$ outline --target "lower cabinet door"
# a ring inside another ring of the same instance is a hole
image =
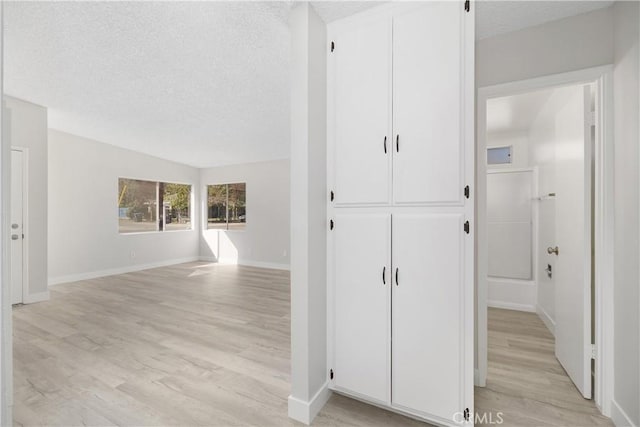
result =
[[[334,282],[331,306],[333,307],[333,352],[334,358],[332,368],[334,372],[333,387],[337,389],[386,404],[390,404],[390,282],[391,218],[390,214],[358,214],[335,214],[333,234],[334,251],[333,268]]]
[[[401,214],[393,216],[393,231],[392,352],[392,406],[451,424],[463,409],[463,314],[462,310],[463,280],[463,215],[456,213],[432,213],[428,214]]]

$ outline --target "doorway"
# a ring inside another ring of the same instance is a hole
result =
[[[10,239],[11,265],[11,305],[20,304],[25,303],[25,295],[28,295],[28,265],[26,232],[28,212],[27,197],[28,186],[27,177],[27,167],[28,153],[26,148],[12,147],[11,152],[11,221]]]
[[[478,301],[476,386],[494,388],[491,375],[498,377],[506,372],[518,374],[511,378],[523,388],[533,389],[537,380],[542,382],[541,396],[554,396],[553,385],[572,388],[557,394],[574,393],[578,399],[570,404],[582,404],[585,399],[593,399],[600,412],[609,416],[610,392],[610,341],[611,313],[606,310],[611,297],[607,284],[611,274],[612,213],[605,202],[611,196],[612,170],[610,166],[612,155],[610,131],[610,67],[587,70],[479,89],[478,98],[477,204],[477,296]],[[477,409],[482,408],[487,389],[477,389]],[[543,379],[545,371],[565,375]],[[538,364],[549,364],[536,373],[536,359],[539,355]],[[510,361],[525,359],[528,363],[524,367]],[[491,352],[491,369],[487,368]]]

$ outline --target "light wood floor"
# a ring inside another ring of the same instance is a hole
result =
[[[554,355],[554,337],[536,314],[523,312],[490,308],[488,312],[488,372],[486,388],[476,388],[475,397],[475,410],[480,413],[487,412],[493,414],[495,420],[498,412],[503,412],[504,426],[614,426],[609,419],[601,416],[593,401],[584,399],[575,387]]]
[[[288,272],[206,263],[191,263],[56,286],[51,288],[51,301],[14,308],[14,421],[16,425],[231,426],[284,426],[300,425],[287,417],[287,399],[290,389],[290,300]],[[476,390],[476,411],[504,412],[505,426],[524,425],[612,425],[599,417],[592,403],[581,398],[553,357],[553,339],[535,315],[501,310],[489,310],[489,371],[488,388]],[[314,426],[420,426],[424,424],[335,394],[314,422]]]
[[[203,263],[192,263],[56,286],[51,288],[51,301],[14,308],[14,421],[16,425],[228,426],[276,426],[301,425],[287,418],[287,400],[290,390],[290,301],[289,272]],[[359,425],[364,426],[425,425],[340,396],[334,395],[313,424],[317,426]]]

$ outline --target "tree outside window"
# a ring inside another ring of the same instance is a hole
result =
[[[119,178],[118,193],[118,216],[120,233],[131,233],[155,231],[188,230],[192,228],[190,215],[191,199],[191,185]],[[163,206],[159,211],[158,206]]]
[[[230,183],[232,184],[207,185],[208,203],[207,229],[212,229],[235,230],[244,229],[246,225],[246,183]]]

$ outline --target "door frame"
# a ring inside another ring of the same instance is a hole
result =
[[[11,146],[11,151],[13,156],[13,151],[17,151],[22,153],[22,218],[22,231],[24,235],[22,249],[23,254],[22,283],[22,303],[24,304],[29,303],[30,288],[29,273],[29,224],[29,206],[28,202],[29,186],[29,148],[18,146]]]
[[[478,88],[477,97],[477,122],[476,189],[477,193],[476,216],[477,220],[476,235],[476,268],[477,328],[475,385],[482,387],[486,386],[488,343],[487,345],[488,249],[487,236],[486,177],[487,167],[484,155],[487,146],[486,135],[486,103],[490,99],[556,87],[594,83],[596,87],[596,124],[597,134],[593,155],[595,163],[594,190],[595,215],[593,219],[595,228],[595,296],[595,351],[595,381],[593,395],[596,404],[603,415],[610,416],[613,391],[613,265],[614,217],[613,206],[614,186],[613,93],[613,65],[607,65],[586,69]]]

